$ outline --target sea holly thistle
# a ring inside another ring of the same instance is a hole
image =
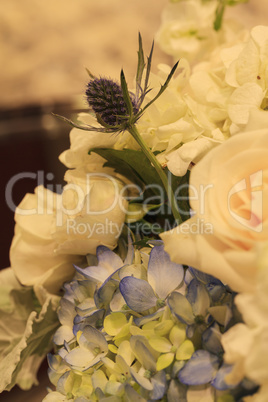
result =
[[[95,131],[105,133],[119,133],[128,130],[137,122],[147,108],[158,99],[168,86],[170,81],[176,70],[179,62],[174,65],[166,80],[156,95],[143,108],[141,107],[147,93],[150,92],[149,83],[154,44],[153,42],[150,53],[146,64],[145,62],[141,35],[139,33],[139,39],[138,62],[136,76],[136,94],[129,92],[123,69],[121,70],[120,79],[120,85],[111,79],[102,77],[98,78],[87,69],[87,71],[91,79],[87,86],[86,93],[87,101],[90,107],[94,112],[98,123],[103,127],[98,127],[90,125],[80,125],[62,116],[53,114],[76,128],[87,131]],[[143,77],[144,81],[142,86]]]
[[[91,79],[87,86],[86,95],[88,104],[95,114],[97,121],[101,127],[97,127],[90,125],[81,125],[61,116],[55,115],[72,126],[79,129],[89,131],[96,131],[102,133],[118,133],[128,131],[136,141],[147,158],[154,167],[162,183],[167,195],[175,221],[179,225],[182,221],[172,188],[165,172],[152,151],[147,146],[137,129],[136,124],[147,108],[155,102],[167,88],[178,66],[178,62],[174,65],[164,83],[160,88],[157,94],[142,108],[142,105],[146,95],[150,91],[149,82],[154,44],[153,44],[146,64],[145,62],[141,35],[139,33],[139,39],[138,62],[136,76],[136,94],[131,93],[128,88],[123,69],[121,70],[120,79],[120,84],[110,79],[100,77],[96,77],[88,70],[89,75]]]

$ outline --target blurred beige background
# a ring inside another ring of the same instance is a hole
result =
[[[45,103],[52,100],[62,101],[72,95],[83,93],[87,77],[84,66],[88,67],[95,74],[107,75],[115,78],[119,77],[120,70],[123,65],[129,80],[134,76],[136,67],[137,31],[141,32],[144,39],[144,46],[148,53],[154,34],[160,23],[161,11],[168,1],[163,0],[24,0],[1,0],[0,24],[1,70],[0,82],[1,92],[0,105],[11,106],[28,103],[38,102]],[[157,49],[155,53],[154,66],[166,57]]]
[[[63,101],[73,95],[82,93],[87,79],[84,67],[86,66],[95,73],[106,75],[117,78],[120,70],[123,65],[129,80],[134,76],[136,64],[137,32],[141,32],[144,39],[145,48],[148,52],[152,39],[160,23],[161,12],[169,0],[22,0],[1,0],[0,27],[0,63],[1,67],[0,82],[1,93],[0,106],[11,107],[22,104],[39,103],[45,103],[53,101]],[[268,0],[250,0],[248,4],[229,8],[227,15],[233,15],[248,26],[252,26],[257,22],[265,25],[268,14]],[[154,62],[154,67],[161,61],[168,61],[167,57],[156,48]]]

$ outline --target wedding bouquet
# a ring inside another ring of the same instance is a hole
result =
[[[37,383],[36,372],[48,352],[50,388],[44,402],[73,401],[180,401],[195,402],[267,401],[268,387],[268,202],[268,121],[267,106],[268,68],[268,26],[256,26],[250,32],[223,17],[226,6],[245,2],[241,0],[172,0],[164,11],[162,23],[156,35],[156,43],[175,59],[175,66],[159,65],[157,73],[152,73],[153,45],[146,62],[140,35],[136,79],[131,90],[122,69],[119,82],[90,73],[85,96],[90,110],[80,114],[75,121],[58,116],[73,126],[70,135],[70,148],[59,157],[68,169],[65,175],[66,185],[56,194],[40,185],[33,194],[27,194],[17,208],[15,234],[11,247],[11,268],[1,271],[0,298],[1,391],[11,389],[16,383],[24,390]]]

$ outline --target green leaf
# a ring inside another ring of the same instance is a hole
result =
[[[184,221],[190,218],[190,213],[189,194],[188,187],[189,185],[190,171],[188,170],[185,175],[181,177],[175,176],[170,173],[166,167],[166,173],[171,176],[171,186],[173,191],[177,196],[176,198],[182,220]],[[179,192],[178,190],[179,187]]]
[[[136,115],[137,120],[138,119],[150,105],[156,101],[167,88],[171,79],[175,72],[179,63],[179,60],[173,67],[166,80],[164,84],[162,85],[161,86],[159,91],[155,97],[149,102],[145,105],[143,109]]]
[[[124,100],[126,104],[127,110],[130,117],[130,119],[133,115],[133,107],[131,99],[129,93],[128,89],[127,84],[123,70],[122,68],[120,78],[121,87],[123,95]]]
[[[142,248],[147,247],[152,248],[152,246],[149,246],[151,245],[147,243],[152,240],[152,239],[148,237],[144,237],[143,239],[133,242],[133,245],[137,246],[138,248]]]
[[[157,204],[150,204],[134,203],[130,203],[128,207],[128,213],[126,214],[125,221],[126,223],[130,223],[135,222],[140,220],[151,210],[159,207],[161,204],[155,205]]]
[[[141,186],[142,183],[146,185],[150,185],[155,184],[163,188],[162,183],[155,169],[148,160],[142,151],[133,150],[129,149],[120,150],[116,150],[108,148],[94,148],[89,151],[89,153],[94,152],[106,159],[107,161],[104,165],[115,169],[116,172],[121,174],[133,182]],[[150,191],[147,190],[147,194],[155,194],[159,195],[159,191],[151,186]]]
[[[146,93],[147,93],[149,81],[149,78],[151,70],[151,66],[153,53],[154,47],[154,43],[153,41],[149,57],[147,59],[147,63],[146,72],[144,88],[144,97]]]
[[[139,34],[139,44],[138,57],[138,61],[136,77],[136,96],[139,97],[140,87],[141,89],[141,84],[143,73],[145,66],[143,49],[142,40],[140,33]]]

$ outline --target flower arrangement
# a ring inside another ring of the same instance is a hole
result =
[[[267,232],[268,160],[267,101],[268,27],[256,26],[250,32],[224,19],[225,7],[244,2],[240,0],[172,0],[164,11],[162,23],[155,40],[175,61],[174,67],[160,65],[158,73],[152,73],[153,45],[146,62],[140,35],[135,89],[130,91],[122,69],[119,82],[90,74],[85,96],[90,112],[80,114],[75,122],[58,115],[73,127],[70,134],[71,146],[59,157],[67,168],[65,179],[67,183],[59,195],[39,185],[34,194],[27,194],[16,210],[16,227],[11,249],[11,267],[0,272],[1,374],[1,391],[10,389],[16,384],[26,390],[36,383],[36,374],[42,360],[48,353],[50,387],[44,402],[74,401],[200,401],[213,402],[251,401],[266,402],[268,387],[267,345],[268,323],[268,236]]]

